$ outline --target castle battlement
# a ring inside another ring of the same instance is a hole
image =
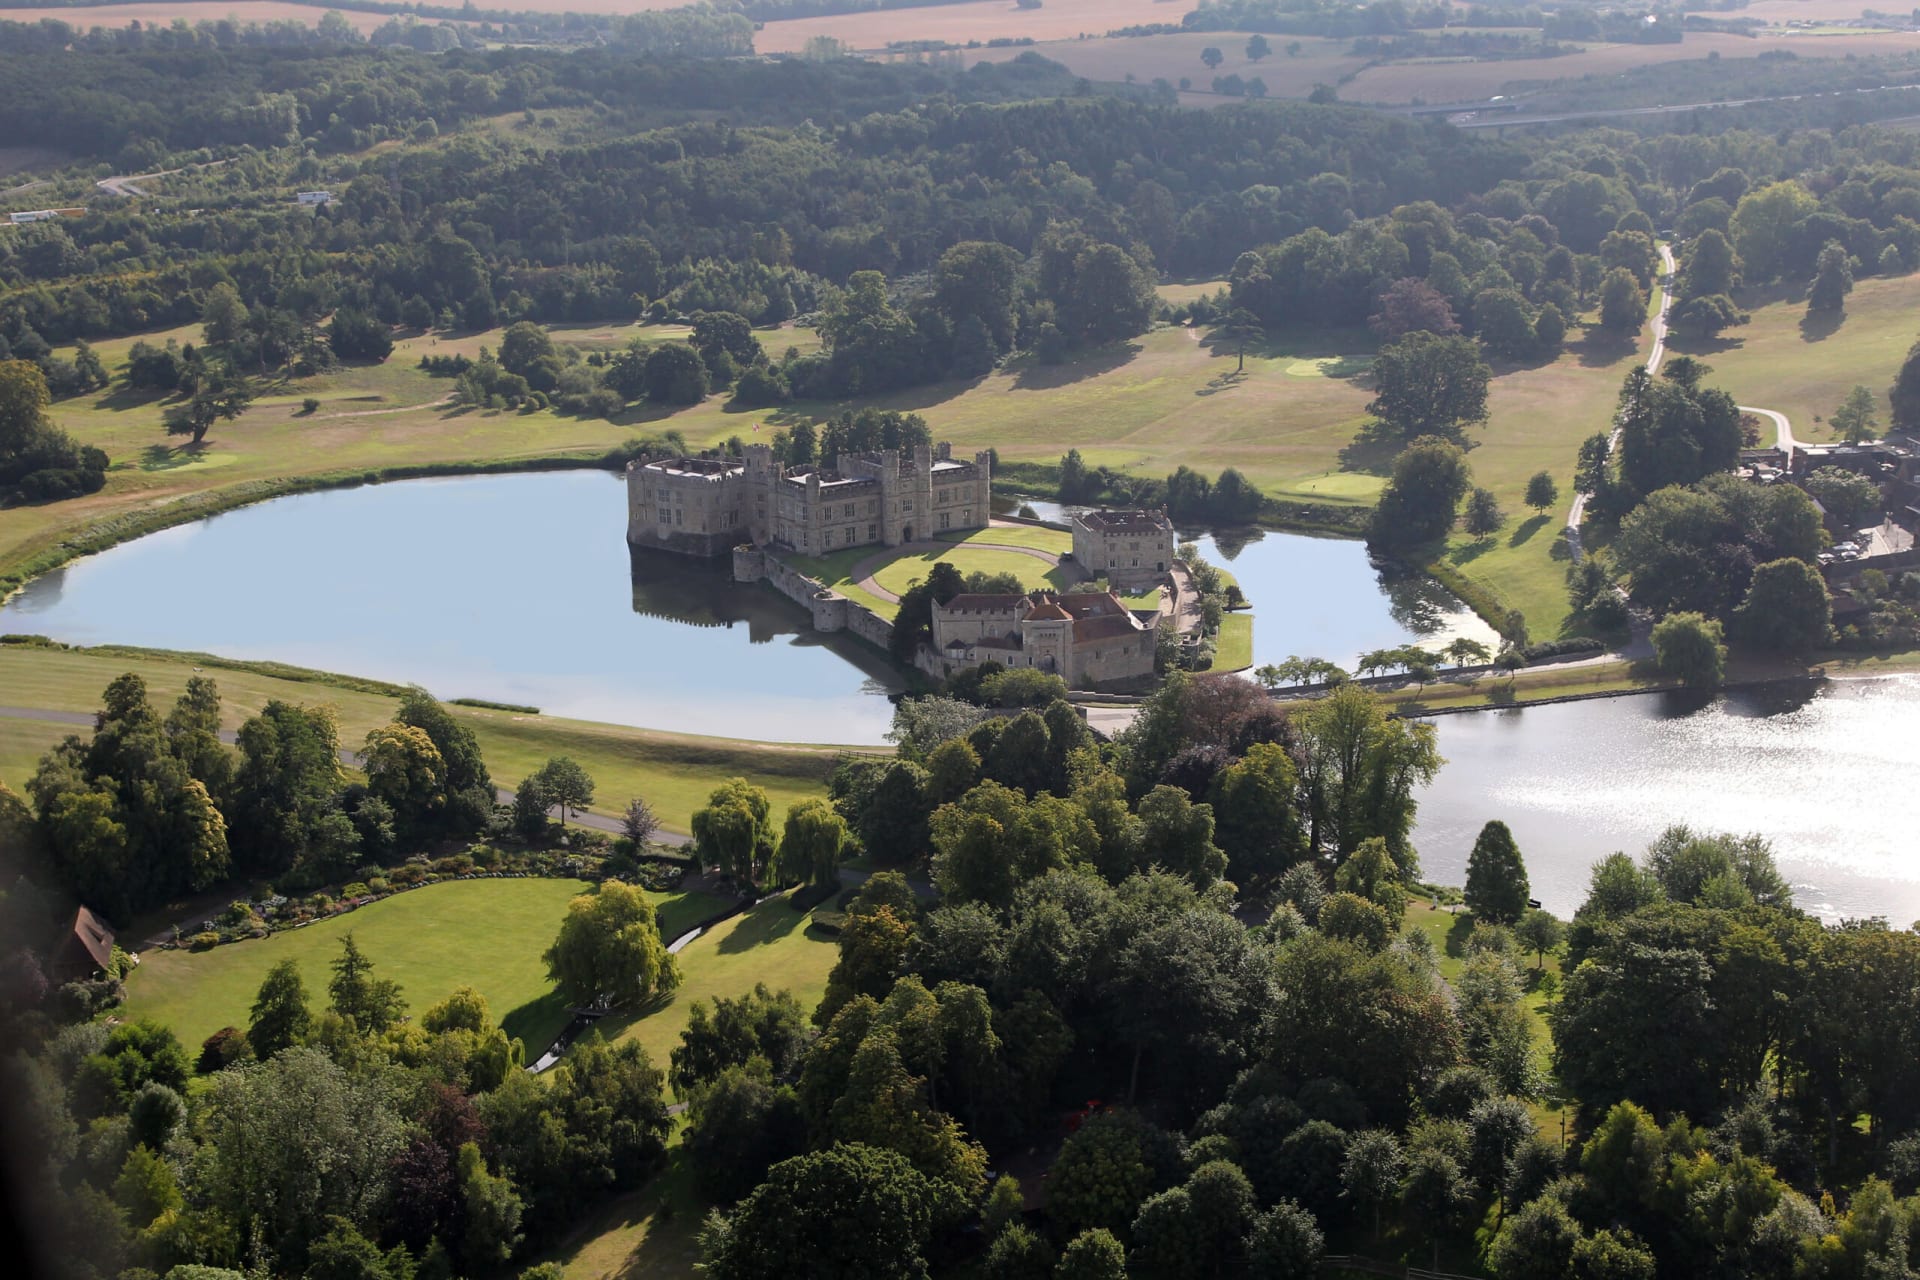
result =
[[[638,460],[627,465],[630,544],[704,557],[718,557],[744,542],[817,556],[856,546],[894,547],[956,530],[987,527],[991,515],[991,454],[978,452],[972,462],[956,461],[945,442],[904,451],[885,450],[843,455],[832,467],[809,465],[786,467],[774,463],[770,445],[750,445],[742,458],[667,457]]]

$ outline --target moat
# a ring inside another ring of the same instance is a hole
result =
[[[627,551],[621,481],[608,473],[581,471],[406,482],[281,499],[140,539],[48,574],[0,610],[0,631],[221,653],[424,684],[437,694],[537,705],[548,714],[750,739],[871,744],[882,742],[901,677],[864,641],[812,632],[805,612],[766,587],[734,585],[726,565]],[[1920,793],[1899,779],[1920,698],[1920,676],[1698,698],[1662,695],[1436,718],[1446,768],[1424,795],[1415,837],[1428,879],[1459,884],[1473,835],[1488,817],[1511,824],[1531,868],[1534,895],[1563,916],[1578,906],[1592,861],[1618,848],[1636,852],[1668,822],[1685,816],[1702,826],[1769,833],[1803,906],[1828,917],[1885,914],[1900,926],[1920,915],[1920,874],[1908,835],[1920,827]],[[1233,571],[1255,604],[1255,662],[1312,654],[1348,662],[1361,650],[1478,631],[1481,624],[1429,581],[1383,578],[1357,543],[1265,531],[1250,538],[1201,538],[1202,553]]]

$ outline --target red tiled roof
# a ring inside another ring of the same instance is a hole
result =
[[[1055,600],[1042,598],[1026,616],[1025,620],[1060,621],[1068,620],[1073,616]]]
[[[1096,641],[1140,633],[1143,629],[1129,613],[1122,612],[1121,615],[1084,618],[1074,622],[1073,637],[1076,643]]]

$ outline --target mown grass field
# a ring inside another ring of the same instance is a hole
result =
[[[633,796],[647,797],[669,830],[688,831],[691,815],[713,788],[730,776],[744,776],[766,789],[776,812],[804,797],[821,794],[840,748],[743,742],[451,705],[451,712],[474,729],[496,784],[511,787],[553,755],[570,755],[597,780],[595,812],[615,817]],[[196,669],[192,656],[153,653],[131,655],[0,646],[0,706],[89,714],[98,708],[101,691],[115,676],[130,670],[146,679],[151,699],[163,707],[177,696]],[[289,680],[248,671],[206,668],[220,686],[227,728],[234,728],[271,699],[335,708],[342,747],[357,747],[368,731],[389,720],[397,703],[391,698],[327,684]],[[19,790],[41,753],[67,733],[87,730],[30,719],[0,717],[0,780]]]
[[[1750,306],[1751,323],[1726,331],[1718,342],[1677,342],[1672,350],[1703,360],[1712,368],[1706,383],[1726,389],[1742,404],[1772,409],[1787,414],[1797,438],[1818,441],[1833,438],[1826,421],[1855,384],[1871,388],[1883,429],[1888,421],[1887,392],[1908,350],[1920,336],[1920,276],[1860,278],[1837,321],[1807,321],[1803,292]]]
[[[1005,61],[1029,51],[1061,64],[1075,74],[1094,81],[1147,83],[1163,78],[1177,87],[1184,77],[1191,85],[1180,93],[1182,101],[1191,105],[1217,105],[1233,100],[1211,92],[1215,76],[1239,75],[1243,80],[1261,78],[1271,98],[1305,98],[1318,83],[1335,84],[1365,68],[1371,59],[1352,53],[1353,40],[1267,35],[1273,53],[1257,62],[1246,57],[1247,34],[1230,32],[1186,32],[1149,36],[1051,40],[1028,46],[967,50],[968,65],[986,61]],[[1223,56],[1218,68],[1208,69],[1200,57],[1202,49],[1217,48]],[[1298,51],[1290,55],[1285,49],[1297,43]]]
[[[471,985],[487,999],[494,1018],[510,1036],[524,1039],[531,1061],[568,1021],[564,1003],[551,987],[541,955],[551,943],[570,899],[590,887],[583,881],[553,879],[451,881],[406,892],[302,928],[195,953],[185,950],[146,952],[128,983],[127,1016],[151,1018],[171,1026],[190,1051],[223,1025],[245,1026],[260,983],[271,966],[290,958],[298,964],[313,1007],[324,1008],[331,964],[349,932],[383,977],[400,982],[411,1015],[416,1017],[462,985]],[[704,894],[648,894],[657,907],[662,934],[670,938],[725,904]]]
[[[792,991],[809,1015],[824,994],[827,977],[839,955],[835,938],[809,925],[810,913],[794,910],[785,896],[764,902],[695,939],[678,954],[683,981],[669,999],[638,1018],[609,1019],[602,1027],[609,1039],[637,1040],[663,1069],[673,1047],[677,1045],[691,1006],[718,996],[732,996],[751,990],[756,983]]]

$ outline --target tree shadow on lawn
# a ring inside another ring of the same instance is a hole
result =
[[[1638,335],[1631,339],[1623,338],[1597,328],[1589,328],[1579,342],[1568,345],[1577,353],[1580,365],[1584,368],[1605,368],[1615,365],[1624,358],[1638,356]]]
[[[1047,365],[1030,356],[1023,358],[1014,380],[1016,389],[1026,391],[1054,389],[1108,373],[1131,362],[1143,349],[1140,343],[1133,341],[1121,341],[1077,353],[1069,360],[1057,365]]]
[[[1845,319],[1845,310],[1819,312],[1808,310],[1799,323],[1799,331],[1804,342],[1811,343],[1820,342],[1831,336],[1841,328]]]
[[[717,949],[721,954],[736,954],[778,941],[807,926],[811,913],[795,911],[784,897],[760,905],[748,912],[732,930],[720,939]]]
[[[177,393],[143,388],[135,388],[122,385],[93,400],[92,409],[116,412],[158,404],[175,397]]]
[[[157,471],[168,470],[193,463],[204,453],[212,442],[203,441],[198,443],[189,442],[176,446],[161,444],[150,444],[141,450],[139,468],[145,471]]]
[[[1527,519],[1517,526],[1508,541],[1508,546],[1516,548],[1523,545],[1548,522],[1549,516],[1543,512]]]
[[[505,1015],[498,1024],[509,1039],[523,1040],[529,1065],[544,1053],[569,1020],[566,1003],[557,991],[551,991],[540,997],[522,1004]]]
[[[1495,547],[1495,540],[1490,537],[1483,537],[1463,546],[1450,549],[1447,554],[1448,561],[1455,566],[1466,566]]]
[[[1462,911],[1455,913],[1444,942],[1444,951],[1448,957],[1456,959],[1464,958],[1467,948],[1467,941],[1473,930],[1474,920],[1470,913]]]
[[[1702,359],[1730,351],[1744,349],[1745,338],[1721,336],[1711,338],[1697,335],[1676,335],[1669,336],[1667,347],[1669,355],[1686,355]]]

